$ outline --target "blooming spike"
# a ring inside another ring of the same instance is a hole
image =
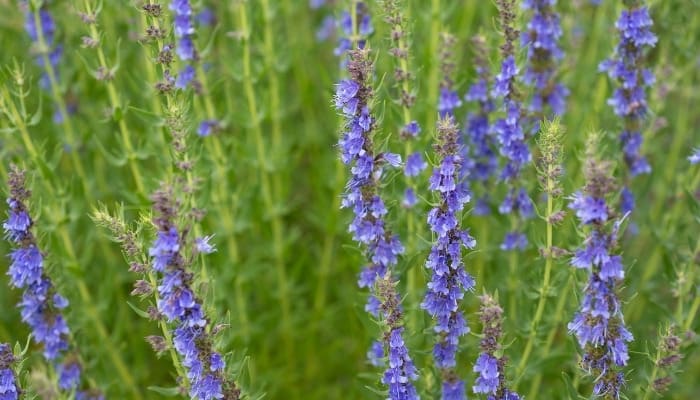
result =
[[[590,150],[586,166],[586,177],[587,183],[583,191],[575,194],[569,207],[575,211],[582,227],[590,227],[590,231],[582,247],[577,250],[571,261],[572,266],[589,270],[589,278],[579,310],[568,325],[569,331],[576,336],[584,353],[581,360],[581,367],[595,379],[593,394],[600,397],[618,398],[625,379],[619,367],[625,366],[629,358],[627,344],[634,338],[625,326],[622,314],[622,308],[618,295],[618,289],[624,278],[624,271],[621,257],[612,253],[617,246],[620,220],[616,220],[605,199],[615,190],[614,182],[610,176],[610,163],[597,161],[591,157],[594,151]]]
[[[403,329],[400,325],[400,310],[392,276],[392,271],[404,249],[398,237],[393,235],[386,225],[384,218],[388,211],[379,193],[379,186],[384,166],[396,164],[390,160],[397,158],[389,153],[377,154],[373,144],[375,122],[368,107],[372,89],[369,85],[373,70],[368,49],[360,49],[349,51],[350,59],[347,65],[350,78],[342,81],[336,86],[335,107],[345,118],[345,130],[339,142],[342,162],[350,166],[351,175],[342,202],[343,208],[351,208],[355,216],[348,229],[356,242],[362,246],[369,264],[360,274],[358,282],[360,287],[369,287],[372,291],[365,310],[385,321],[388,329],[387,335],[382,342],[384,346],[383,354],[388,354],[389,360],[382,382],[389,387],[389,399],[394,400],[419,398],[412,383],[417,377],[417,373],[411,362],[403,340]],[[370,361],[376,364],[378,351],[374,345],[370,355]],[[378,289],[379,281],[385,281],[384,290]]]
[[[455,369],[459,338],[469,332],[464,315],[459,307],[465,291],[471,291],[474,286],[474,279],[466,272],[462,259],[462,247],[470,249],[475,246],[475,240],[470,236],[468,231],[462,229],[459,222],[463,208],[470,198],[463,185],[458,184],[462,160],[459,154],[458,129],[452,116],[448,114],[438,122],[438,142],[435,146],[437,153],[438,165],[434,170],[430,182],[430,189],[441,199],[428,213],[428,222],[435,238],[433,245],[425,265],[432,273],[426,294],[421,307],[427,311],[435,321],[434,330],[437,336],[433,351],[435,364],[441,371],[441,376],[447,377],[443,383],[443,399],[466,399],[463,388],[464,382],[458,378]]]

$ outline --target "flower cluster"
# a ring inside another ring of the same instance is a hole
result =
[[[466,121],[465,133],[463,139],[463,162],[461,175],[475,190],[471,183],[480,182],[483,186],[495,172],[498,165],[494,140],[490,127],[489,118],[495,107],[493,100],[488,90],[490,75],[484,36],[474,36],[471,41],[475,51],[476,81],[471,86],[465,96],[465,101],[477,103],[478,107],[477,112],[470,112]],[[489,214],[489,198],[485,195],[477,200],[474,212],[479,215]]]
[[[195,31],[193,19],[193,11],[189,0],[172,0],[169,7],[174,13],[174,33],[177,39],[176,53],[181,61],[188,63],[179,73],[175,82],[175,86],[182,89],[188,86],[195,78],[195,68],[190,64],[197,56],[193,38]]]
[[[417,202],[415,188],[412,182],[412,178],[417,176],[428,167],[421,152],[414,152],[412,148],[412,142],[417,137],[421,130],[420,126],[417,121],[411,119],[411,109],[415,102],[416,97],[410,88],[413,75],[409,67],[409,38],[403,11],[396,0],[383,1],[385,20],[391,28],[390,37],[391,47],[388,51],[390,55],[394,57],[396,63],[393,75],[397,93],[395,100],[402,108],[403,119],[399,137],[405,141],[405,150],[406,162],[404,168],[407,188],[405,190],[402,205],[407,208],[413,207]]]
[[[443,117],[447,115],[454,115],[454,110],[463,104],[458,94],[454,89],[454,84],[452,77],[456,66],[453,60],[454,57],[453,50],[456,40],[454,36],[448,33],[441,33],[441,50],[439,56],[440,67],[442,76],[442,80],[440,84],[440,88],[437,108],[440,116]]]
[[[584,246],[576,251],[571,261],[571,266],[588,270],[590,274],[579,310],[568,326],[570,332],[575,335],[584,352],[581,362],[582,368],[596,378],[594,392],[595,396],[607,396],[618,399],[621,387],[624,383],[624,376],[619,367],[625,366],[629,358],[627,343],[633,340],[632,334],[626,329],[623,319],[621,304],[617,294],[618,288],[624,277],[624,273],[621,256],[613,254],[617,241],[621,220],[615,220],[614,212],[605,201],[606,196],[614,190],[615,185],[609,174],[610,164],[589,159],[586,164],[587,184],[582,192],[574,193],[570,206],[584,227],[590,227],[590,233],[584,242]]]
[[[0,343],[0,400],[18,400],[21,393],[15,374],[12,368],[15,360],[11,347],[5,343]]]
[[[438,195],[440,200],[428,215],[428,222],[431,230],[436,238],[425,265],[432,273],[424,300],[421,305],[435,320],[436,343],[433,350],[433,354],[436,366],[443,372],[442,376],[448,377],[443,384],[443,398],[456,399],[466,399],[466,394],[457,394],[457,389],[465,387],[454,371],[459,342],[459,338],[469,332],[463,313],[459,308],[459,304],[465,292],[474,289],[474,279],[466,272],[462,259],[462,246],[472,250],[476,243],[467,230],[462,229],[460,225],[461,213],[470,196],[459,182],[461,163],[458,141],[459,137],[458,129],[452,116],[448,115],[438,121],[438,142],[435,146],[439,162],[430,179],[430,189]]]
[[[514,44],[519,34],[513,27],[515,16],[515,8],[513,0],[498,0],[501,25],[505,39],[501,49],[503,59],[501,70],[495,78],[492,92],[492,96],[502,99],[504,116],[496,121],[492,128],[496,134],[500,147],[500,152],[506,159],[506,163],[500,174],[502,180],[508,182],[510,186],[508,194],[499,208],[501,213],[513,213],[518,211],[522,218],[528,218],[532,216],[531,200],[524,189],[519,187],[519,179],[521,171],[532,159],[526,140],[525,132],[523,128],[523,112],[516,86],[519,70],[516,64],[514,54]],[[507,233],[501,248],[505,250],[522,249],[527,245],[527,240],[523,233],[515,231]]]
[[[357,47],[361,49],[365,47],[366,42],[366,38],[370,36],[374,31],[368,7],[363,1],[354,2],[355,9],[350,12],[343,11],[338,22],[342,35],[338,38],[338,43],[334,51],[335,56],[342,57],[353,48],[353,38],[358,34],[360,38],[357,42]],[[340,61],[343,67],[348,60],[343,57]],[[353,26],[353,23],[357,24],[357,27]]]
[[[396,284],[391,278],[390,273],[377,279],[377,295],[380,300],[380,313],[386,328],[383,339],[384,347],[388,349],[388,367],[382,378],[382,382],[389,387],[389,399],[412,400],[419,400],[415,387],[409,382],[418,379],[417,370],[409,354],[403,337],[402,314],[398,295],[396,291]]]
[[[29,6],[25,1],[20,4],[25,10],[25,29],[36,48],[37,54],[35,58],[36,64],[44,69],[41,77],[40,84],[42,88],[46,89],[51,86],[51,79],[49,69],[51,69],[54,79],[58,79],[57,74],[57,69],[63,55],[63,45],[56,40],[56,25],[53,17],[46,7],[42,7],[35,13],[31,11]],[[61,112],[59,107],[56,107],[53,116],[54,123],[62,123],[65,117]],[[70,109],[67,111],[75,111]],[[47,60],[49,65],[46,65]]]
[[[57,292],[51,280],[46,274],[44,268],[44,257],[31,230],[33,223],[26,205],[31,193],[26,189],[24,172],[12,166],[8,183],[10,190],[10,196],[7,200],[9,207],[8,219],[3,223],[6,238],[16,247],[10,254],[11,264],[8,271],[11,286],[24,291],[20,304],[22,320],[30,326],[35,342],[42,345],[44,358],[55,365],[58,371],[58,387],[68,393],[80,387],[81,364],[74,355],[66,353],[69,348],[69,339],[70,331],[61,311],[68,306],[68,301]]]
[[[377,280],[388,275],[390,280],[392,271],[404,249],[398,237],[392,234],[385,224],[384,217],[388,212],[378,191],[384,163],[397,167],[401,164],[400,156],[392,153],[375,153],[373,142],[374,120],[370,113],[369,102],[372,95],[372,90],[368,83],[372,75],[372,66],[367,49],[357,49],[349,52],[350,59],[347,65],[350,79],[343,80],[336,86],[335,105],[346,119],[344,132],[339,142],[342,162],[350,166],[351,173],[342,202],[342,206],[353,210],[354,218],[349,227],[355,241],[364,247],[365,253],[370,264],[364,268],[359,277],[359,286],[376,289]],[[411,381],[415,379],[414,374],[404,374],[399,377],[385,377],[384,382],[389,385],[391,399],[415,398],[404,395],[414,391]],[[396,367],[394,362],[398,352],[403,353],[402,329],[397,328],[392,330],[392,340],[388,341],[390,357],[388,373],[394,375]],[[382,304],[375,289],[367,303],[366,310],[376,317],[382,317],[381,310]]]
[[[149,251],[152,261],[152,269],[162,275],[157,288],[159,298],[157,304],[158,313],[175,326],[173,334],[173,346],[182,359],[190,384],[190,396],[195,399],[203,400],[218,399],[239,399],[240,391],[232,380],[227,380],[224,376],[225,363],[221,354],[213,349],[209,329],[209,322],[202,308],[202,304],[192,289],[193,274],[186,269],[192,256],[198,252],[211,252],[214,248],[208,244],[206,238],[195,240],[192,248],[184,229],[179,229],[174,222],[179,210],[178,202],[174,198],[172,188],[165,187],[155,192],[152,198],[155,217],[153,221],[158,230],[157,236]],[[190,249],[189,257],[185,256]]]
[[[700,148],[698,148],[693,151],[693,152],[688,158],[689,162],[694,165],[700,163]]]
[[[555,82],[555,64],[562,60],[564,55],[558,43],[562,33],[559,16],[554,10],[557,0],[525,0],[521,6],[525,9],[529,9],[533,11],[532,17],[527,26],[527,31],[522,34],[522,45],[527,48],[527,66],[523,78],[525,84],[535,89],[529,107],[530,112],[541,114],[544,110],[545,106],[549,106],[553,114],[562,115],[565,109],[565,100],[569,93],[562,84]]]
[[[500,349],[500,342],[502,333],[503,311],[496,300],[486,293],[480,299],[480,317],[483,327],[483,335],[480,342],[481,352],[477,359],[473,369],[478,375],[472,389],[474,393],[488,394],[487,400],[520,400],[520,396],[507,388],[505,377],[505,368],[507,361],[506,357],[497,355]]]
[[[620,39],[614,55],[600,64],[599,71],[607,73],[609,77],[619,83],[608,103],[623,121],[623,130],[620,137],[625,162],[632,177],[650,172],[651,168],[645,156],[640,153],[642,142],[642,123],[648,112],[646,96],[646,87],[652,86],[655,80],[651,69],[643,68],[646,51],[657,43],[657,38],[651,31],[652,21],[647,8],[643,6],[629,5],[627,9],[623,10],[616,24]],[[626,196],[632,198],[622,202],[623,212],[631,211],[634,204],[632,194],[628,192]],[[625,2],[630,4],[635,2]]]

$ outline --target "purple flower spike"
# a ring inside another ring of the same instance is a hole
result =
[[[575,335],[583,351],[581,366],[596,379],[593,392],[595,396],[617,398],[625,381],[619,367],[625,366],[629,358],[627,344],[634,338],[625,326],[622,314],[622,307],[617,291],[624,278],[624,270],[621,256],[612,254],[617,246],[620,221],[613,220],[614,213],[610,211],[605,199],[614,190],[608,164],[590,159],[587,163],[587,184],[584,191],[575,194],[570,205],[578,217],[582,228],[586,227],[590,229],[582,247],[575,251],[570,264],[577,268],[583,268],[589,270],[589,277],[579,309],[568,326],[569,332]]]
[[[239,399],[240,391],[234,382],[224,376],[225,362],[221,354],[214,350],[209,326],[209,318],[205,315],[202,302],[196,295],[192,287],[193,275],[188,269],[188,261],[183,252],[187,249],[194,253],[208,254],[214,252],[215,248],[209,242],[211,236],[198,237],[191,240],[187,232],[180,232],[175,224],[179,211],[171,188],[166,186],[153,194],[154,224],[158,230],[157,236],[149,251],[152,261],[153,270],[159,273],[157,311],[172,329],[173,347],[179,355],[190,384],[189,393],[191,398],[199,400],[222,399]]]
[[[527,30],[521,37],[522,45],[528,49],[527,56],[527,65],[523,80],[525,84],[533,88],[534,92],[529,107],[531,112],[541,115],[547,105],[554,115],[563,115],[566,97],[570,94],[567,88],[555,81],[556,65],[564,56],[559,44],[562,33],[559,15],[555,12],[556,0],[528,0],[523,2],[522,8],[532,10],[532,17],[527,26]]]
[[[475,245],[475,240],[459,225],[460,215],[469,197],[463,186],[456,184],[461,170],[461,158],[458,154],[459,131],[452,117],[448,115],[438,121],[438,144],[435,145],[439,162],[430,180],[430,188],[440,200],[428,214],[428,222],[436,238],[425,265],[432,272],[427,291],[421,306],[429,313],[435,322],[436,342],[433,349],[434,363],[441,371],[441,376],[450,376],[443,383],[442,399],[465,399],[464,382],[457,377],[455,369],[459,338],[469,332],[465,318],[459,307],[465,292],[473,290],[475,281],[466,271],[462,259],[462,248],[472,249]]]
[[[388,355],[388,364],[381,381],[389,388],[389,400],[419,399],[412,383],[418,376],[404,343],[403,330],[400,326],[401,312],[392,277],[393,269],[404,249],[397,236],[392,235],[384,219],[388,211],[379,193],[380,181],[385,164],[400,166],[400,156],[386,152],[377,154],[372,145],[374,122],[368,105],[372,91],[368,83],[372,75],[372,67],[367,50],[360,49],[349,52],[350,59],[347,65],[350,78],[336,85],[335,106],[345,118],[345,131],[339,141],[341,161],[350,166],[351,175],[342,202],[342,207],[352,209],[354,217],[348,228],[355,241],[361,246],[369,263],[359,275],[358,286],[370,288],[371,293],[365,308],[372,316],[388,322],[381,351],[374,345],[368,355],[370,363],[378,365],[380,356]]]
[[[489,400],[520,400],[520,395],[508,389],[505,374],[506,356],[496,356],[501,350],[500,344],[502,333],[503,310],[493,297],[487,294],[481,296],[480,317],[483,327],[483,336],[480,342],[481,351],[472,370],[478,374],[471,390],[475,393],[487,394]]]
[[[13,370],[13,366],[16,362],[10,345],[5,343],[0,343],[0,400],[18,400],[21,392],[17,378]]]
[[[626,2],[627,8],[623,10],[615,26],[619,35],[619,42],[612,57],[602,62],[599,66],[600,72],[606,72],[610,79],[616,81],[618,85],[608,103],[622,120],[623,126],[620,139],[623,156],[630,177],[651,173],[651,167],[645,156],[641,153],[644,122],[648,114],[648,108],[646,96],[646,89],[655,83],[652,72],[645,67],[645,60],[648,49],[655,46],[657,38],[651,30],[653,23],[647,7],[639,4],[644,2]],[[629,188],[624,188],[627,192],[627,205],[633,204],[633,196]]]
[[[70,331],[61,311],[68,307],[68,300],[59,294],[44,269],[44,254],[39,250],[37,241],[31,230],[33,223],[26,204],[30,194],[25,185],[24,172],[11,165],[8,184],[10,190],[8,219],[3,223],[5,236],[14,248],[10,254],[11,264],[7,273],[10,277],[10,285],[15,288],[24,290],[20,304],[21,318],[31,329],[33,341],[43,347],[43,355],[58,371],[58,386],[62,393],[70,393],[80,387],[82,367],[75,357],[68,353]],[[0,366],[0,390],[0,398],[16,399],[18,393],[6,379],[10,377],[1,364]],[[0,354],[0,364],[6,359]],[[0,345],[0,353],[4,353],[4,349]]]
[[[195,33],[192,7],[189,0],[172,0],[169,7],[173,12],[174,16],[173,21],[173,31],[177,41],[176,52],[180,60],[186,62],[185,66],[180,72],[177,77],[175,85],[178,89],[183,89],[194,82],[195,78],[195,71],[193,66],[188,63],[197,59],[197,55],[193,38]]]

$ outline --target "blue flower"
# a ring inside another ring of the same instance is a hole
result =
[[[505,251],[515,250],[516,249],[523,250],[527,248],[528,242],[527,237],[523,233],[517,232],[508,232],[505,236],[500,248]]]
[[[646,88],[654,84],[655,80],[653,74],[644,64],[646,51],[657,43],[657,38],[651,30],[653,22],[646,7],[627,3],[627,9],[623,10],[615,25],[619,35],[619,42],[612,57],[599,64],[599,71],[607,73],[610,78],[617,81],[618,85],[608,103],[613,109],[616,115],[621,117],[625,129],[620,133],[620,139],[624,160],[632,177],[642,174],[647,174],[651,172],[651,166],[645,157],[641,154],[643,122],[648,113],[648,106],[646,96]],[[633,196],[626,186],[623,195],[623,211],[631,211],[634,206]]]
[[[571,261],[572,267],[588,269],[589,277],[579,309],[568,326],[570,333],[574,334],[584,352],[581,363],[584,369],[597,379],[593,394],[600,396],[610,393],[618,393],[624,381],[620,381],[617,367],[625,366],[629,358],[627,344],[633,340],[632,334],[626,329],[622,314],[622,307],[616,291],[625,276],[621,256],[612,253],[617,244],[620,221],[611,221],[611,212],[603,196],[610,190],[598,182],[604,181],[605,176],[590,176],[586,193],[577,193],[573,196],[570,208],[574,209],[582,226],[590,226],[591,230],[585,240],[583,247],[575,251]],[[594,168],[591,170],[598,174],[602,173]]]
[[[584,195],[580,192],[576,192],[572,197],[572,201],[569,207],[576,212],[576,216],[580,219],[583,224],[600,223],[607,221],[608,217],[608,210],[604,199]]]
[[[383,347],[382,342],[378,341],[374,341],[371,346],[367,353],[368,360],[372,365],[377,367],[384,366],[385,363],[384,358],[384,351]]]
[[[478,357],[472,371],[479,373],[479,375],[476,380],[476,384],[473,388],[474,393],[494,394],[498,388],[499,384],[499,375],[498,360],[490,354],[483,353]]]
[[[58,384],[61,389],[69,391],[74,389],[78,387],[80,382],[81,370],[80,364],[76,362],[72,362],[68,362],[60,365],[58,371],[59,376],[58,380]]]
[[[552,9],[556,4],[556,0],[528,0],[523,3],[523,8],[533,10],[533,15],[527,26],[527,31],[522,34],[522,45],[528,48],[527,59],[527,66],[524,74],[523,81],[534,89],[534,92],[529,107],[531,111],[538,113],[542,111],[547,104],[554,115],[562,115],[565,108],[565,100],[569,93],[568,89],[559,83],[555,82],[556,65],[564,56],[558,42],[562,35],[559,15]]]
[[[201,122],[198,128],[197,132],[199,136],[204,137],[208,136],[215,132],[221,128],[221,122],[215,119],[208,119]]]
[[[216,248],[212,245],[209,242],[213,236],[205,236],[201,237],[195,238],[195,249],[200,253],[206,254],[210,254],[216,252]]]
[[[419,151],[408,156],[406,162],[404,172],[406,176],[417,176],[427,167],[427,163],[423,159],[422,155]]]
[[[696,148],[693,152],[688,158],[688,159],[691,164],[696,164],[700,163],[700,148]]]
[[[460,337],[470,332],[464,317],[458,306],[466,291],[471,291],[474,286],[474,279],[466,272],[462,259],[462,248],[474,248],[476,242],[468,233],[459,226],[459,214],[470,197],[462,185],[457,185],[461,168],[461,157],[455,153],[459,152],[458,141],[458,131],[453,118],[449,115],[438,122],[438,155],[440,160],[430,179],[430,188],[440,200],[428,213],[428,223],[436,238],[424,266],[431,271],[431,278],[421,307],[428,312],[435,322],[436,341],[433,350],[435,365],[443,371],[443,376],[456,366],[456,356]],[[459,380],[451,379],[443,383],[443,398],[461,398],[458,393],[465,391]]]
[[[158,231],[157,238],[149,250],[149,256],[154,257],[153,265],[153,269],[160,272],[164,271],[168,265],[172,262],[173,256],[180,250],[179,238],[177,230],[173,227],[167,231]]]

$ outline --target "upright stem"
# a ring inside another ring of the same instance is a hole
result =
[[[552,326],[548,334],[545,342],[541,349],[541,359],[543,360],[548,357],[550,348],[553,344],[556,335],[559,329],[559,324],[562,319],[562,314],[567,303],[570,291],[569,288],[574,284],[574,275],[572,272],[563,288],[563,289],[556,307]],[[538,398],[539,389],[543,376],[540,368],[533,381],[529,394],[527,398],[533,399]]]
[[[554,181],[550,178],[553,174],[553,165],[549,164],[547,174],[547,203],[546,226],[546,257],[543,281],[540,291],[540,295],[535,315],[530,326],[530,332],[526,346],[521,359],[518,365],[516,375],[516,381],[514,384],[514,390],[517,390],[517,386],[522,376],[537,336],[537,329],[542,318],[549,289],[551,272],[553,261],[552,249],[553,243],[553,227],[550,218],[552,216],[554,207],[552,194],[554,191]]]
[[[49,56],[48,47],[44,35],[40,14],[40,8],[34,11],[34,23],[36,28],[39,45],[44,66],[50,85],[52,95],[62,117],[62,124],[70,149],[69,153],[81,183],[87,202],[91,203],[93,199],[86,174],[79,156],[76,141],[76,137],[71,118],[69,118],[66,105],[58,84],[55,71],[50,61]]]
[[[126,151],[126,155],[138,193],[142,195],[146,193],[142,178],[139,172],[136,157],[124,116],[120,116],[118,120],[118,124],[124,146]],[[112,111],[116,111],[117,107],[121,106],[118,93],[112,80],[108,77],[105,81]],[[108,71],[108,67],[104,53],[100,42],[96,49],[100,66],[103,70]],[[91,37],[96,40],[100,37],[95,23],[89,24]],[[86,12],[88,15],[92,15],[93,11],[89,0],[84,1]]]
[[[427,125],[425,126],[431,127],[435,126],[437,115],[435,108],[437,107],[438,97],[439,75],[439,64],[435,61],[438,53],[439,40],[441,24],[440,12],[441,0],[432,0],[431,7],[431,26],[429,48],[431,62],[430,66],[428,82],[428,94],[427,98],[428,102]]]
[[[291,315],[290,297],[288,291],[288,285],[284,260],[284,241],[282,233],[282,224],[276,204],[273,200],[267,161],[268,150],[265,145],[263,132],[260,122],[260,116],[252,80],[252,71],[250,41],[250,30],[245,3],[241,3],[238,15],[240,27],[242,34],[243,56],[243,78],[244,90],[247,101],[253,127],[256,150],[260,170],[261,188],[264,208],[270,213],[271,225],[273,237],[273,252],[278,285],[278,291],[282,314],[282,329],[288,360],[291,364],[294,360],[294,348],[291,335],[293,334]]]

